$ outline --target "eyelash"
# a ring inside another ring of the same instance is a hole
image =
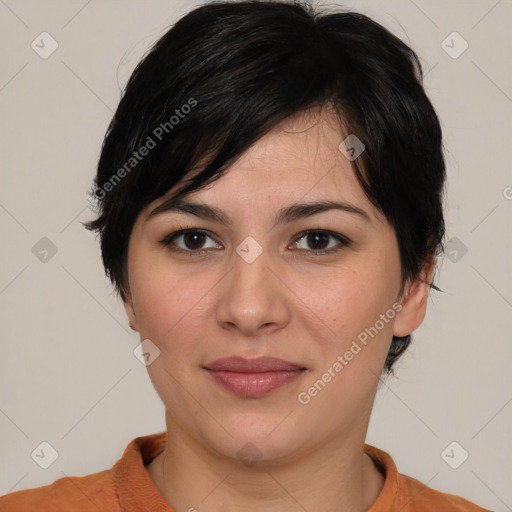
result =
[[[299,233],[296,237],[293,243],[297,243],[305,237],[312,234],[320,234],[334,238],[340,243],[335,248],[319,250],[297,249],[300,251],[305,251],[317,256],[332,254],[341,250],[349,246],[351,242],[348,238],[340,234],[328,230],[318,229],[312,229]],[[176,248],[173,244],[174,240],[180,236],[192,233],[198,233],[213,238],[210,233],[204,230],[195,228],[182,228],[167,235],[160,243],[170,251],[185,254],[189,256],[200,256],[210,251],[210,249],[201,249],[195,250]]]

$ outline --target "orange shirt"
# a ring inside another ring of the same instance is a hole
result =
[[[111,469],[82,477],[64,477],[47,486],[18,491],[0,497],[0,512],[7,512],[156,512],[175,512],[154,485],[144,466],[165,448],[166,432],[155,434],[136,438],[128,444],[121,459],[117,461]],[[407,476],[399,474],[393,460],[387,453],[369,445],[365,445],[365,451],[373,460],[385,475],[385,484],[377,500],[368,512],[426,512],[430,511],[443,512],[490,512],[462,498],[434,490]]]

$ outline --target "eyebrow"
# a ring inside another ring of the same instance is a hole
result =
[[[345,202],[323,200],[318,202],[292,204],[281,209],[278,213],[274,220],[276,225],[288,223],[320,213],[332,210],[337,210],[356,215],[371,223],[371,218],[365,211],[358,207]],[[231,225],[231,221],[228,215],[220,209],[203,203],[188,202],[180,199],[169,198],[150,212],[147,218],[147,221],[160,214],[171,212],[183,213],[193,215],[202,219],[214,221],[227,225]]]

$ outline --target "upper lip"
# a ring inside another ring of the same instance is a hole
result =
[[[205,368],[214,371],[227,371],[243,373],[257,373],[277,371],[290,371],[303,370],[305,367],[274,357],[268,357],[246,358],[239,356],[233,356],[231,357],[221,358],[205,365]]]

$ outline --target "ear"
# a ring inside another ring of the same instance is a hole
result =
[[[430,289],[430,285],[433,274],[435,263],[435,257],[426,263],[418,276],[407,284],[405,288],[402,300],[400,301],[402,308],[395,317],[393,335],[399,337],[407,336],[420,326],[425,316]]]
[[[133,302],[130,290],[125,292],[125,297],[123,300],[124,306],[128,319],[130,328],[135,331],[138,331],[138,327],[137,320],[133,304]]]

